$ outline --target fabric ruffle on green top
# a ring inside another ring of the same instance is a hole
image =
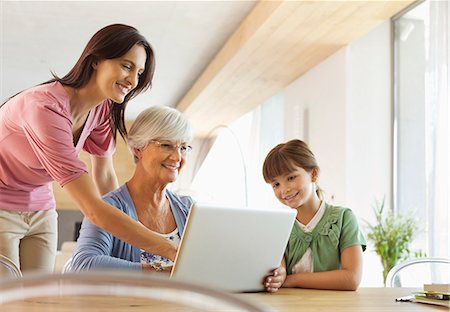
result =
[[[348,208],[333,206],[326,203],[325,211],[323,216],[317,225],[311,233],[305,233],[295,221],[285,253],[286,267],[288,274],[292,274],[292,269],[302,257],[308,248],[311,247],[313,258],[313,272],[320,272],[334,270],[340,268],[340,254],[345,248],[356,245],[361,245],[364,252],[366,248],[366,242],[359,228],[358,222],[352,211]]]

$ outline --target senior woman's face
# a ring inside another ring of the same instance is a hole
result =
[[[164,184],[174,182],[178,177],[179,173],[185,162],[186,157],[191,148],[186,142],[165,140],[152,140],[142,152],[142,157],[139,162],[140,162],[150,176],[156,176],[157,180]]]

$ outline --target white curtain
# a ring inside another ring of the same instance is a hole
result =
[[[280,143],[283,138],[283,123],[284,99],[281,93],[264,102],[253,110],[227,126],[220,126],[214,129],[204,138],[194,140],[193,145],[194,149],[181,175],[171,188],[177,193],[193,196],[198,202],[210,202],[218,205],[241,206],[246,206],[250,208],[272,208],[279,205],[272,193],[271,188],[264,182],[262,174],[262,163],[268,151],[276,144]]]
[[[428,239],[430,256],[450,258],[449,223],[450,166],[449,105],[449,87],[450,83],[449,74],[449,14],[450,7],[448,1],[431,1],[430,6],[428,24],[425,35],[426,43],[426,68],[425,91],[426,107],[425,111],[426,117],[426,179],[427,191],[428,231],[429,235]]]

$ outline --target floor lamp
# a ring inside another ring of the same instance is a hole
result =
[[[203,143],[201,145],[199,149],[199,155],[203,155],[204,150],[206,149],[208,145],[212,146],[214,142],[210,143],[210,139],[216,139],[218,134],[216,133],[220,130],[225,130],[229,132],[236,143],[237,144],[242,165],[242,169],[244,174],[244,184],[245,206],[247,207],[249,206],[248,197],[247,173],[247,169],[242,147],[237,136],[233,130],[229,127],[225,125],[218,125],[208,132]],[[194,164],[194,173],[197,173],[201,164],[199,161],[199,157],[197,157]],[[205,155],[204,158],[205,159],[207,155]],[[192,180],[196,177],[194,176]]]

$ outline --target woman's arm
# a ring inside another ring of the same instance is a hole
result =
[[[341,269],[337,270],[322,272],[300,273],[288,275],[282,287],[296,287],[303,288],[322,289],[345,290],[356,290],[360,283],[362,276],[362,249],[360,245],[356,245],[344,249],[341,254]]]
[[[141,264],[137,262],[132,262],[133,256],[134,248],[120,240],[104,230],[94,225],[86,218],[84,218],[72,259],[70,270],[75,271],[102,269],[125,269],[141,271]],[[115,244],[119,245],[115,248]]]
[[[113,163],[112,156],[102,157],[91,155],[92,172],[92,176],[94,183],[99,191],[101,195],[103,195],[116,189],[120,186],[114,169]]]
[[[104,202],[101,198],[88,174],[84,173],[78,178],[64,185],[63,189],[68,193],[89,221],[120,239],[136,247],[141,248],[149,252],[163,256],[169,259],[174,260],[176,253],[176,247],[161,235],[150,230],[138,222],[134,220],[116,208]]]

